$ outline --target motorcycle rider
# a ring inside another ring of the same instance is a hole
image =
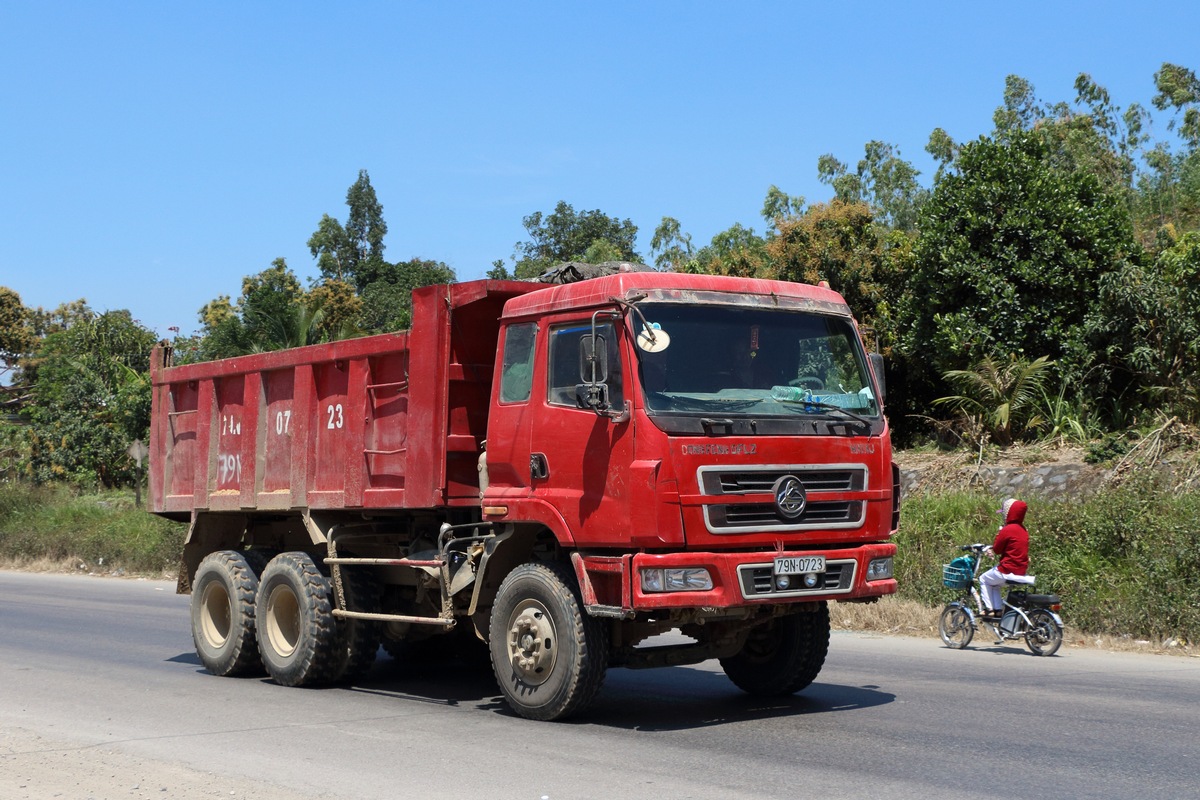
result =
[[[1013,580],[1023,583],[1032,583],[1026,577],[1028,566],[1029,533],[1023,524],[1028,505],[1021,500],[1010,498],[1004,500],[998,512],[1004,520],[988,552],[999,557],[998,563],[980,576],[981,594],[985,615],[1000,615],[1004,609],[1000,589],[1008,581]]]

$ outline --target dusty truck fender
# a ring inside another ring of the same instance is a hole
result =
[[[486,639],[488,631],[489,610],[502,581],[517,566],[534,561],[553,561],[560,558],[561,550],[552,531],[539,524],[504,524],[500,533],[485,542],[483,555],[480,559],[472,589],[471,598],[467,613],[481,636]]]
[[[177,594],[190,594],[193,579],[201,561],[210,553],[227,549],[240,549],[247,526],[247,514],[214,513],[199,511],[193,511],[184,543],[177,583]]]
[[[473,617],[479,608],[480,599],[486,579],[490,574],[495,575],[497,571],[507,574],[518,560],[510,554],[510,550],[515,548],[506,547],[506,542],[516,535],[516,527],[512,525],[505,525],[500,533],[485,542],[483,551],[477,570],[470,603],[468,610],[468,615]],[[499,551],[503,551],[500,557],[493,564],[493,557]]]
[[[590,615],[620,619],[632,619],[635,614],[632,604],[632,553],[616,556],[586,556],[576,551],[571,553],[571,563],[574,568],[585,609]]]

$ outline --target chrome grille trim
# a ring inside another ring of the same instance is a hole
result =
[[[861,500],[846,501],[822,499],[822,494],[864,491],[869,484],[869,471],[863,464],[813,464],[809,465],[757,465],[753,466],[713,465],[698,468],[697,477],[701,495],[729,497],[734,502],[704,505],[705,524],[709,532],[716,534],[799,531],[821,529],[850,529],[859,527],[865,519],[866,503]],[[787,520],[778,514],[774,503],[737,503],[736,498],[743,495],[768,493],[779,478],[791,474],[800,479],[808,496],[808,507],[798,520]]]

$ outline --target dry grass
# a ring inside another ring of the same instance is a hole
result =
[[[830,605],[831,625],[836,630],[867,631],[885,634],[937,639],[940,608],[929,607],[917,602],[888,596],[873,604],[837,603]],[[1091,648],[1117,652],[1132,652],[1200,657],[1200,648],[1173,640],[1161,641],[1150,641],[1129,636],[1117,636],[1086,634],[1071,627],[1067,620],[1064,632],[1064,645],[1068,647]]]
[[[141,578],[155,580],[174,580],[176,576],[173,572],[164,571],[160,574],[146,574],[127,571],[121,568],[115,570],[109,569],[101,564],[89,563],[79,558],[53,559],[45,557],[32,558],[22,557],[0,557],[0,570],[16,571],[43,574],[75,574],[111,577]]]

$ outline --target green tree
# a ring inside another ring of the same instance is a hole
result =
[[[364,287],[373,281],[384,263],[383,256],[385,246],[383,241],[388,229],[383,217],[383,208],[377,197],[366,170],[360,170],[357,180],[347,191],[346,203],[349,208],[349,215],[344,225],[328,215],[323,215],[317,229],[308,241],[308,246],[324,278],[348,282],[361,292]]]
[[[236,304],[231,304],[227,296],[220,297],[203,307],[199,312],[200,320],[204,326],[201,354],[204,359],[225,358],[262,350],[278,349],[282,341],[295,341],[282,332],[296,329],[297,317],[308,304],[307,294],[283,257],[273,260],[271,267],[243,279],[241,295]]]
[[[902,159],[898,149],[884,142],[873,140],[865,145],[863,158],[858,162],[854,172],[849,172],[847,165],[839,161],[830,153],[818,159],[818,178],[834,189],[836,199],[848,204],[864,202],[870,206],[878,223],[900,230],[909,231],[915,227],[919,211],[929,194],[916,180],[920,174],[911,163]]]
[[[994,136],[999,140],[1006,140],[1009,133],[1019,131],[1029,131],[1048,116],[1048,111],[1038,99],[1030,82],[1022,77],[1010,74],[1006,77],[1003,95],[1003,105],[997,108],[992,116],[995,130]]]
[[[1200,81],[1193,70],[1165,62],[1154,76],[1155,85],[1158,91],[1151,103],[1159,110],[1173,109],[1177,114],[1177,118],[1171,121],[1170,128],[1178,131],[1183,140],[1193,149],[1200,147]]]
[[[695,255],[690,234],[683,232],[679,221],[671,217],[664,216],[654,233],[651,242],[651,252],[657,269],[668,271],[682,271]]]
[[[47,311],[40,307],[30,310],[30,322],[35,337],[43,337],[57,331],[65,330],[76,324],[88,321],[95,315],[84,297],[74,301],[63,303],[51,311]]]
[[[37,481],[64,479],[83,484],[113,486],[130,482],[134,467],[125,452],[132,440],[147,437],[150,410],[149,355],[157,336],[134,320],[127,310],[77,316],[70,326],[56,330],[42,339],[37,352],[38,365],[31,386],[32,397],[24,410],[30,424],[30,475]]]
[[[1182,230],[1194,229],[1200,219],[1200,158],[1195,147],[1200,136],[1199,83],[1189,69],[1166,63],[1154,76],[1158,93],[1151,102],[1156,109],[1176,113],[1167,128],[1179,133],[1184,148],[1175,151],[1167,142],[1151,142],[1149,111],[1136,102],[1123,109],[1114,103],[1108,91],[1087,74],[1078,75],[1075,82],[1076,96],[1073,103],[1048,104],[1037,99],[1029,82],[1016,76],[1007,76],[1004,105],[995,112],[994,140],[1007,143],[1015,133],[1040,135],[1046,142],[1046,166],[1058,171],[1091,173],[1104,187],[1105,191],[1122,199],[1130,208],[1139,242],[1153,248],[1163,227],[1171,240]],[[931,152],[945,154],[944,142],[931,140]]]
[[[363,302],[353,286],[345,281],[334,279],[326,279],[311,287],[304,302],[305,307],[313,311],[320,309],[321,315],[316,322],[315,331],[319,341],[330,341],[362,335],[360,323],[363,311]]]
[[[874,329],[884,352],[889,352],[895,338],[895,314],[906,285],[906,274],[912,258],[913,237],[900,231],[893,231],[875,223],[871,210],[865,203],[845,203],[836,199],[830,203],[811,206],[804,214],[780,223],[777,235],[765,244],[771,265],[764,277],[813,284],[824,280],[844,297],[861,323]]]
[[[407,262],[384,265],[377,279],[367,286],[362,294],[363,308],[360,317],[362,327],[372,332],[389,332],[407,329],[411,323],[412,304],[411,293],[416,288],[435,284],[452,283],[456,280],[455,272],[445,263],[414,258]]]
[[[508,270],[503,259],[498,259],[492,262],[492,268],[486,274],[486,278],[493,280],[512,280],[513,276]]]
[[[1043,356],[1031,361],[1013,356],[1004,361],[989,355],[971,369],[947,371],[942,377],[961,394],[939,398],[933,403],[948,407],[966,421],[966,437],[982,445],[987,440],[1003,445],[1011,444],[1014,440],[1037,431],[1046,422],[1039,412],[1038,402],[1043,399],[1053,363]]]
[[[804,211],[805,197],[788,195],[776,186],[772,184],[768,189],[760,215],[767,221],[771,233],[777,231],[780,224],[785,221],[795,219]]]
[[[7,369],[16,365],[19,359],[30,351],[34,342],[34,337],[30,319],[31,313],[23,304],[18,293],[6,287],[0,286],[0,367]]]
[[[941,181],[943,177],[953,169],[953,164],[957,158],[960,147],[946,131],[939,127],[932,132],[925,149],[939,164],[934,180],[935,185]]]
[[[765,238],[739,223],[735,223],[729,228],[715,235],[709,244],[698,251],[694,260],[689,263],[689,268],[701,273],[747,277],[765,277],[771,266]]]
[[[1164,63],[1154,77],[1157,93],[1151,101],[1156,109],[1174,113],[1167,128],[1178,133],[1182,145],[1177,149],[1164,142],[1157,142],[1145,156],[1147,168],[1138,179],[1138,220],[1142,229],[1142,240],[1148,244],[1157,242],[1160,230],[1165,232],[1165,245],[1169,246],[1182,233],[1200,228],[1200,81],[1193,71],[1174,64]]]
[[[903,347],[916,369],[935,370],[930,386],[943,371],[967,368],[995,354],[1044,355],[1058,361],[1068,379],[1079,380],[1090,364],[1085,327],[1102,276],[1138,255],[1124,203],[1106,192],[1094,174],[1051,168],[1050,143],[1037,133],[1013,129],[1002,141],[982,139],[964,146],[957,160],[958,174],[944,176],[923,210],[911,278],[900,325],[905,331]]]
[[[628,219],[623,220],[608,216],[599,210],[578,212],[568,203],[560,201],[549,215],[535,212],[522,220],[529,237],[528,241],[516,242],[514,249],[515,275],[519,278],[534,277],[557,264],[568,261],[585,261],[590,248],[598,242],[605,242],[609,246],[593,250],[593,256],[605,260],[641,261],[634,248],[638,228]]]
[[[1151,407],[1193,422],[1200,422],[1200,232],[1190,232],[1161,252],[1156,260],[1148,265],[1132,262],[1103,277],[1097,302],[1100,308],[1091,325],[1092,347],[1101,357],[1109,395],[1126,398],[1127,403],[1140,396]]]

